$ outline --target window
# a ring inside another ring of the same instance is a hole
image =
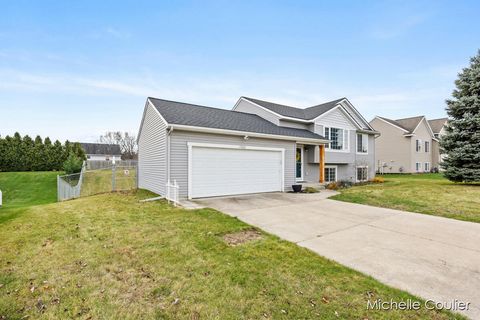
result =
[[[357,152],[360,153],[368,153],[368,135],[366,134],[357,134]]]
[[[368,179],[368,167],[364,166],[360,167],[357,167],[357,181],[367,181]]]
[[[337,167],[331,166],[327,166],[329,167],[325,167],[325,182],[332,182],[336,181],[337,171]]]
[[[332,141],[325,147],[332,150],[348,150],[348,133],[349,131],[344,129],[329,127],[325,127],[325,137]]]
[[[416,172],[420,172],[421,170],[421,163],[420,162],[416,162]]]
[[[302,181],[303,179],[303,147],[297,147],[296,150],[296,180],[298,181]]]
[[[424,148],[426,153],[430,152],[430,143],[429,141],[425,141],[425,146]]]
[[[417,139],[416,142],[416,152],[420,152],[421,150],[421,140]]]
[[[325,138],[329,140],[330,138],[330,129],[329,127],[325,127],[325,135],[324,133]],[[324,147],[327,149],[330,148],[330,144],[328,144]]]
[[[430,164],[429,162],[425,162],[424,165],[424,171],[426,172],[430,172]]]

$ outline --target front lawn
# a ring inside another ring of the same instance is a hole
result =
[[[361,186],[357,186],[347,189],[341,190],[341,194],[332,197],[332,199],[389,208],[434,215],[474,222],[480,222],[480,184],[473,185],[459,184],[453,183],[446,179],[440,174],[397,175],[391,174],[382,176],[385,180],[385,184],[372,184]]]
[[[211,209],[190,211],[169,206],[163,201],[140,203],[139,199],[153,196],[144,191],[126,193],[104,194],[65,202],[29,206],[22,214],[0,222],[0,319],[41,318],[64,319],[263,319],[452,319],[454,315],[444,312],[422,310],[418,311],[383,311],[366,309],[367,298],[397,301],[416,298],[402,291],[388,287],[373,279],[317,255],[304,248],[261,232],[261,239],[230,247],[223,239],[224,235],[252,228],[238,220]],[[0,217],[15,209],[0,208]]]

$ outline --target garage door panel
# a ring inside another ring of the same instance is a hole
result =
[[[221,148],[199,147],[192,147],[191,181],[191,197],[202,197],[239,194],[262,192],[282,191],[282,152],[278,151]]]

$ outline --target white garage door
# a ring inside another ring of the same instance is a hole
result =
[[[189,197],[194,198],[264,192],[282,191],[283,177],[283,153],[281,149],[271,150],[248,149],[227,147],[217,147],[191,146],[190,151]]]

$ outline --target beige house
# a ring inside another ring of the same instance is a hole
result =
[[[375,157],[376,168],[377,172],[386,173],[416,173],[429,172],[439,168],[439,164],[441,159],[438,141],[441,136],[445,131],[444,127],[446,123],[447,119],[445,118],[428,121],[424,116],[419,116],[408,118],[394,120],[376,116],[370,123],[371,127],[382,134],[375,141],[375,146],[376,150]]]
[[[439,164],[441,163],[444,156],[440,151],[440,147],[438,141],[439,140],[440,140],[442,136],[446,134],[446,127],[448,120],[448,118],[440,118],[438,119],[428,120],[428,122],[434,134],[434,137],[438,140],[436,141],[434,140],[432,147],[432,166],[434,167],[438,167],[440,170]]]

